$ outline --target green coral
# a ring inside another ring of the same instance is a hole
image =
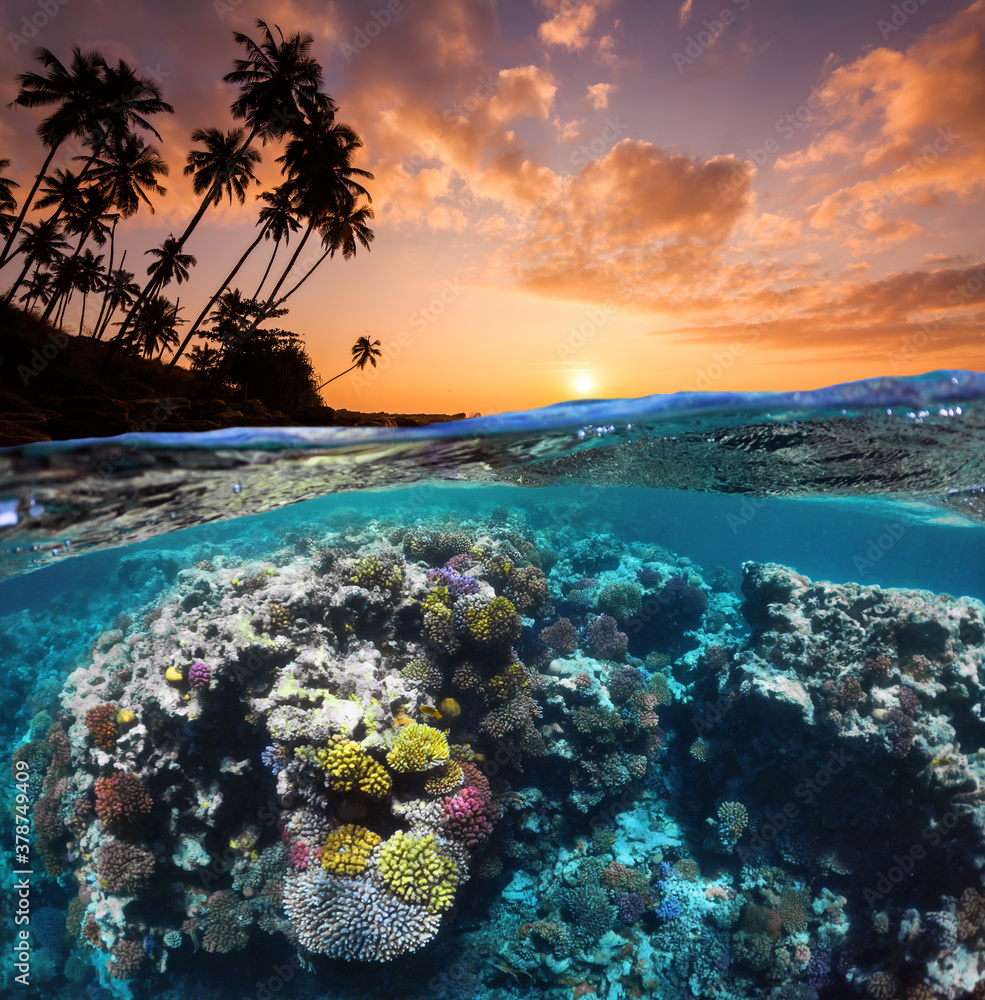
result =
[[[447,761],[449,757],[449,746],[445,734],[429,726],[416,723],[411,723],[401,728],[387,757],[387,763],[396,772],[416,772],[428,770]]]
[[[383,846],[378,864],[379,873],[390,890],[406,902],[422,905],[431,913],[439,913],[451,907],[459,879],[459,872],[454,862],[439,851],[434,834],[418,838],[397,830]]]
[[[329,784],[333,791],[344,793],[358,791],[372,798],[381,799],[388,795],[392,785],[390,777],[383,766],[370,758],[359,744],[342,736],[335,735],[328,747],[316,748],[308,746],[299,747],[295,755],[304,762],[316,765],[326,772]]]

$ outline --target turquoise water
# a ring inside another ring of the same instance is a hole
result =
[[[965,997],[975,995],[985,950],[985,532],[982,527],[983,375],[950,372],[786,395],[738,394],[589,402],[415,430],[271,430],[34,445],[0,452],[0,640],[6,669],[0,711],[11,771],[3,816],[5,995],[66,998],[173,997],[630,998]]]

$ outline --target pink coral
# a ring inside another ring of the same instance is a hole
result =
[[[289,855],[291,865],[297,870],[301,871],[307,868],[310,856],[310,851],[307,845],[300,841],[297,841],[291,844]]]
[[[454,795],[445,797],[444,802],[445,811],[449,817],[446,829],[449,835],[470,848],[475,848],[487,839],[493,830],[495,811],[488,798],[475,786],[467,786]]]
[[[190,667],[187,674],[187,681],[190,687],[194,689],[199,689],[208,688],[210,681],[210,668],[208,664],[203,661],[196,661]]]

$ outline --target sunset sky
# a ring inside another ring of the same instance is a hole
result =
[[[16,94],[15,73],[38,68],[32,52],[42,44],[68,64],[74,44],[125,60],[158,82],[177,114],[155,119],[169,165],[168,194],[117,230],[130,269],[144,277],[145,249],[182,230],[198,203],[181,172],[194,127],[232,128],[229,106],[237,92],[221,80],[242,52],[231,36],[235,29],[259,38],[255,18],[313,34],[327,89],[365,143],[359,164],[372,171],[375,243],[352,261],[327,261],[296,297],[281,324],[302,334],[322,381],[347,368],[351,344],[362,334],[380,339],[388,357],[379,371],[339,378],[323,394],[328,405],[366,410],[490,413],[583,397],[635,396],[686,389],[800,389],[870,376],[985,366],[985,3],[766,0],[276,0],[174,0],[168,4],[119,0],[5,0],[0,6],[4,34],[0,150],[24,193],[44,156],[34,132],[41,113],[7,106]],[[166,290],[193,317],[255,235],[256,202],[212,210],[184,248],[199,259],[191,282]],[[268,259],[265,245],[239,285],[251,293]],[[265,147],[262,177],[275,184],[277,147]]]

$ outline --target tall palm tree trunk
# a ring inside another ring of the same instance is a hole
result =
[[[259,244],[265,233],[267,227],[263,227],[258,235],[211,298],[197,318],[172,358],[169,360],[168,367],[174,367],[204,320],[229,284],[250,255]]]
[[[263,286],[265,283],[272,267],[280,245],[279,240],[275,240],[275,246],[261,280],[252,298],[257,299]]]
[[[60,144],[58,143],[50,149],[46,157],[30,191],[25,198],[18,216],[0,254],[0,268],[4,267],[14,257],[13,242],[22,225],[31,204],[39,188],[47,173],[48,168]]]
[[[115,229],[119,220],[118,216],[113,225],[110,232],[110,247],[108,267],[106,272],[107,276],[107,282],[102,299],[99,312],[93,328],[92,337],[95,338],[108,305],[110,290],[109,280],[112,276],[115,247]],[[121,269],[127,252],[125,250],[121,262]]]

